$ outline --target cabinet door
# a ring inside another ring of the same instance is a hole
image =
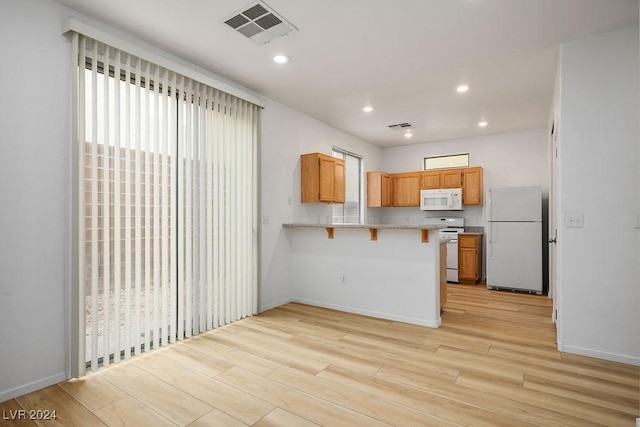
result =
[[[335,198],[336,189],[334,184],[335,180],[335,167],[336,163],[333,158],[326,156],[319,156],[319,200],[322,202],[333,202]]]
[[[433,172],[426,172],[422,173],[421,185],[421,189],[439,189],[441,184],[441,175],[439,171],[435,171]]]
[[[458,236],[458,245],[459,263],[458,267],[459,271],[459,282],[465,284],[477,284],[481,277],[482,265],[482,235],[466,235],[462,234]]]
[[[452,169],[450,170],[445,170],[440,172],[441,188],[462,188],[462,170],[458,169]]]
[[[383,172],[367,172],[367,207],[384,207],[391,206],[392,200],[391,201],[392,184],[390,175]]]
[[[406,174],[393,174],[393,206],[401,207],[404,206],[420,206],[420,179],[421,177],[419,173],[408,173]]]
[[[475,167],[471,168],[467,168],[463,170],[463,181],[462,185],[463,191],[462,195],[463,197],[463,205],[472,206],[470,205],[480,206],[482,205],[483,195],[483,171],[481,167]]]
[[[459,247],[459,280],[470,280],[475,281],[477,273],[477,249],[473,248],[467,248]]]
[[[460,235],[458,236],[459,258],[459,280],[475,280],[477,273],[477,261],[478,257],[477,246],[477,236]]]
[[[367,207],[382,207],[382,188],[381,186],[382,182],[381,177],[383,172],[367,172]]]
[[[319,191],[320,187],[319,182],[320,177],[319,170],[319,153],[310,153],[301,155],[301,203],[316,203],[320,202],[319,197]]]
[[[381,174],[381,206],[387,207],[392,205],[392,181],[390,175],[386,174]]]
[[[333,187],[334,189],[333,202],[338,203],[345,203],[345,168],[344,161],[339,159],[334,159],[334,180]]]

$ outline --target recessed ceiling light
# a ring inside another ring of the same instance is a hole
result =
[[[469,90],[469,86],[467,85],[461,85],[456,88],[456,90],[457,92],[462,93],[467,92]]]
[[[410,130],[406,130],[408,131],[404,134],[405,138],[411,138],[413,136]]]
[[[480,121],[478,124],[479,127],[486,127],[488,124],[488,122],[484,121]]]
[[[275,55],[273,58],[274,62],[281,64],[283,64],[289,62],[290,58],[288,56],[279,54],[280,55]]]
[[[362,110],[367,113],[371,112],[373,111],[373,107],[371,106],[365,106]]]

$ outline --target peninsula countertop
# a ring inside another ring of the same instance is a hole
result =
[[[435,225],[417,224],[390,224],[370,223],[366,224],[314,223],[286,223],[281,225],[286,228],[322,228],[326,230],[329,239],[334,239],[334,229],[368,229],[371,234],[371,240],[377,240],[379,230],[419,230],[422,235],[422,242],[425,243],[429,241],[429,237],[430,231],[436,231],[447,227],[439,224]]]
[[[447,227],[442,225],[409,224],[379,224],[377,223],[363,224],[319,223],[286,223],[281,225],[284,227],[300,227],[323,228],[351,228],[374,229],[402,229],[425,230],[438,230]]]

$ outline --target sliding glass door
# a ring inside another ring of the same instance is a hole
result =
[[[258,107],[250,103],[88,38],[77,36],[79,54],[78,85],[79,196],[79,300],[85,311],[85,323],[80,328],[86,368],[93,369],[237,320],[257,312],[256,195],[256,156]]]

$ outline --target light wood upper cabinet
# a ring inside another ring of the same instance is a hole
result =
[[[392,182],[391,175],[383,172],[367,172],[367,207],[388,207],[392,205]]]
[[[481,206],[483,202],[483,169],[480,167],[471,167],[469,168],[462,169],[462,187],[463,205],[470,206]]]
[[[462,188],[463,206],[481,206],[483,202],[483,167],[470,167],[468,168],[446,169],[429,171],[388,174],[381,172],[368,172],[367,177],[367,207],[395,206],[393,207],[420,206],[420,190],[425,189],[456,188]]]
[[[423,172],[421,175],[421,189],[437,189],[441,188],[441,171],[431,171],[429,172]]]
[[[436,170],[421,173],[422,177],[421,185],[421,189],[459,188],[462,188],[462,183],[463,169],[449,169],[445,170]]]
[[[420,191],[422,174],[418,172],[413,173],[408,173],[392,174],[393,191],[393,201],[392,205],[395,207],[416,206],[420,206]]]
[[[472,235],[458,234],[458,275],[459,283],[464,284],[477,284],[481,277],[482,255],[482,235]]]
[[[301,156],[301,203],[317,203],[321,202],[332,203],[344,203],[345,197],[344,172],[344,160],[335,158],[318,153],[309,153]]]
[[[441,177],[440,179],[441,183],[441,188],[462,188],[462,177],[463,173],[461,169],[450,169],[446,170],[440,171]]]
[[[430,171],[421,173],[421,189],[459,188],[462,188],[463,201],[463,205],[468,206],[481,206],[483,202],[483,167],[470,167],[468,168],[451,169]]]

